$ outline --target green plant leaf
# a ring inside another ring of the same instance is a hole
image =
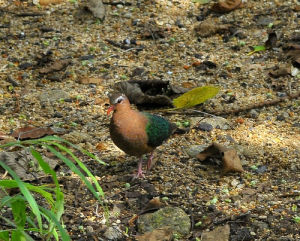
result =
[[[219,91],[219,88],[214,86],[205,86],[201,87],[195,88],[185,93],[177,98],[173,100],[173,105],[177,108],[189,108],[202,103],[209,99],[214,98],[212,97],[216,96]]]
[[[102,189],[98,183],[98,182],[95,177],[77,157],[67,148],[66,147],[61,145],[57,143],[52,143],[67,153],[75,160],[82,170],[84,170],[93,181],[97,189],[97,190],[102,197],[104,197],[104,193]]]
[[[26,222],[26,204],[24,199],[20,196],[15,196],[13,200],[11,202],[12,211],[15,223],[16,224],[18,229],[23,230]]]
[[[9,231],[3,230],[1,230],[0,233],[0,240],[7,241],[11,240],[9,238]]]
[[[60,159],[75,173],[77,174],[86,185],[88,188],[99,201],[102,202],[100,198],[98,193],[96,191],[93,186],[76,166],[71,160],[56,150],[52,146],[48,145],[44,145],[46,148]],[[51,143],[56,145],[59,143]]]
[[[252,46],[253,50],[253,51],[250,52],[246,55],[253,55],[251,54],[258,52],[267,50],[265,49],[267,48],[263,45],[259,45],[257,46]]]
[[[64,229],[60,223],[57,219],[54,213],[47,209],[40,206],[40,208],[44,215],[48,216],[48,218],[52,220],[55,224],[59,230],[60,232],[61,237],[63,241],[69,241],[71,240],[65,229]]]
[[[42,195],[47,201],[50,205],[54,205],[54,201],[52,197],[52,194],[44,190],[45,189],[49,187],[47,185],[35,186],[31,184],[27,183],[24,183],[24,184],[28,190],[36,192]],[[14,180],[0,180],[0,186],[7,188],[17,188],[18,186],[17,182]],[[54,189],[52,188],[48,188],[52,191]]]
[[[40,231],[41,233],[42,231],[42,221],[40,211],[36,202],[34,198],[30,192],[25,185],[14,171],[4,163],[1,160],[0,162],[0,166],[2,166],[5,170],[9,171],[8,172],[13,178],[16,181],[21,192],[24,196],[28,202],[33,212],[37,219]]]

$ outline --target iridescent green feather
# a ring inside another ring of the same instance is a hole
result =
[[[159,116],[154,115],[147,113],[142,113],[147,117],[148,121],[148,122],[146,126],[146,131],[148,138],[148,142],[147,144],[152,147],[156,147],[162,144],[172,133],[172,128],[173,130],[171,123],[169,122],[165,119]]]

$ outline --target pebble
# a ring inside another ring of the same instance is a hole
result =
[[[205,122],[201,122],[200,124],[199,122],[199,125],[195,127],[195,128],[200,130],[209,132],[213,130],[213,126],[210,124]]]
[[[249,116],[252,118],[256,119],[259,115],[259,114],[256,110],[252,109],[249,113]]]
[[[87,226],[86,229],[89,233],[93,233],[94,231],[93,227],[91,226]]]
[[[122,232],[119,227],[115,226],[111,227],[108,227],[104,234],[104,237],[108,239],[109,240],[119,240],[123,237]]]
[[[120,9],[124,8],[123,4],[117,4],[116,7]]]
[[[231,182],[231,186],[236,187],[239,183],[239,181],[235,179],[234,178]]]
[[[131,13],[126,13],[124,14],[124,18],[131,19],[132,18],[132,14]],[[132,25],[134,25],[132,21]],[[135,24],[136,25],[136,24]]]

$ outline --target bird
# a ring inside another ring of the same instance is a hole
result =
[[[153,151],[172,135],[175,131],[177,127],[176,124],[170,122],[163,117],[145,112],[141,112],[132,108],[128,98],[123,93],[112,93],[110,96],[110,106],[107,111],[107,115],[113,112],[110,122],[109,129],[111,138],[114,144],[123,151],[132,156],[140,157],[137,173],[133,178],[144,178],[142,167],[143,161],[142,156],[145,154],[150,153],[147,163],[147,169],[150,170],[153,157]]]

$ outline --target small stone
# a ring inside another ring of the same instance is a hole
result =
[[[94,232],[94,230],[92,226],[87,226],[86,228],[87,232],[92,233]]]
[[[296,127],[300,128],[300,122],[296,123],[292,123],[294,124],[291,126]]]
[[[256,110],[252,109],[249,113],[249,117],[256,119],[259,115],[259,114]]]
[[[189,147],[190,148],[186,150],[187,154],[191,157],[197,157],[198,154],[206,149],[208,147],[205,145],[193,145]]]
[[[267,166],[263,165],[261,166],[259,166],[255,171],[259,174],[261,174],[267,171]]]
[[[236,187],[239,183],[239,181],[235,179],[234,178],[231,182],[231,186],[234,187]]]
[[[64,115],[60,112],[56,112],[53,114],[53,118],[62,118],[63,116]]]
[[[213,126],[210,124],[205,122],[201,122],[200,124],[199,122],[199,125],[195,127],[195,128],[200,130],[209,132],[213,130]]]
[[[124,18],[131,19],[132,18],[132,14],[128,12],[129,13],[125,13],[124,15]]]
[[[282,115],[278,115],[276,118],[276,120],[280,121],[284,121],[286,119],[284,115],[280,114]]]
[[[203,231],[202,235],[201,236],[201,240],[204,241],[228,241],[229,239],[230,231],[230,227],[227,223],[226,225],[217,227],[214,230],[210,231]]]
[[[120,9],[124,8],[123,4],[117,4],[116,7]]]
[[[156,229],[158,229],[167,226],[173,231],[173,234],[183,237],[187,235],[190,231],[191,225],[189,217],[183,210],[177,207],[173,207],[169,206],[161,209],[153,213],[148,213],[140,216],[137,223],[138,227],[138,231],[141,233],[150,232]]]
[[[122,232],[118,226],[111,226],[113,227],[108,227],[104,234],[104,237],[108,239],[109,240],[118,240],[122,238],[123,237]]]
[[[277,92],[277,96],[280,97],[285,97],[287,94],[283,92]]]

